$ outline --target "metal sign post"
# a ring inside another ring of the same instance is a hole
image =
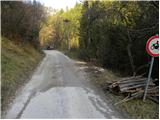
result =
[[[151,37],[147,42],[146,46],[146,50],[149,55],[152,56],[151,61],[151,62],[149,70],[148,78],[146,82],[145,91],[144,92],[143,101],[145,101],[147,94],[148,87],[151,79],[151,75],[154,61],[154,57],[158,57],[159,55],[159,36],[158,35]]]
[[[144,94],[143,99],[144,102],[146,98],[146,97],[149,84],[151,77],[152,70],[154,61],[154,57],[152,57],[151,60],[151,64],[150,65],[148,77],[146,85]]]

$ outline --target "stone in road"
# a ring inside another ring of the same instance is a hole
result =
[[[6,118],[120,118],[119,114],[113,110],[112,106],[106,102],[100,94],[96,92],[95,88],[87,81],[85,77],[85,73],[77,66],[74,61],[70,59],[59,51],[51,50],[45,50],[46,55],[42,62],[33,75],[31,79],[19,93],[13,103],[10,107],[6,115]]]

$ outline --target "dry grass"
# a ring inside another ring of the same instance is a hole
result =
[[[143,99],[134,99],[127,102],[120,104],[119,104],[115,106],[121,113],[128,114],[126,115],[128,119],[158,119],[159,117],[159,105],[156,103],[152,101],[147,99],[145,103],[141,100]],[[104,69],[104,71],[102,72],[97,72],[94,65],[92,63],[89,63],[85,64],[77,64],[80,66],[84,66],[85,69],[84,69],[88,75],[90,81],[92,82],[98,87],[102,88],[103,85],[107,82],[111,82],[117,80],[121,78],[121,76],[118,72],[114,72],[110,70]],[[116,95],[105,91],[106,97],[107,100],[108,98],[112,101],[113,105],[118,102],[125,98],[121,95]],[[73,52],[65,52],[67,55],[73,59],[78,59],[76,50]],[[85,67],[86,66],[88,67]]]
[[[28,44],[23,46],[21,45],[17,45],[11,41],[7,39],[2,37],[1,46],[2,44],[1,59],[1,92],[2,102],[1,100],[2,105],[2,115],[5,110],[6,110],[7,106],[11,101],[13,99],[17,89],[26,82],[29,77],[30,76],[37,65],[42,58],[43,56],[43,54],[41,54],[30,45]]]
[[[127,102],[122,103],[115,106],[119,111],[123,113],[127,113],[129,116],[129,118],[136,119],[158,119],[159,117],[159,105],[156,103],[148,99],[147,98],[146,102],[143,102],[142,99],[134,99]],[[115,75],[117,74],[110,71],[106,70],[103,73],[96,75],[92,72],[89,73],[90,80],[96,84],[94,85],[102,86],[107,82],[109,82],[114,81],[119,79],[119,76]],[[105,91],[106,96],[110,98],[113,104],[113,105],[118,102],[125,98],[121,95],[116,95]]]
[[[118,109],[117,110],[126,116],[126,118],[131,119],[158,119],[159,117],[159,105],[156,103],[148,99],[147,98],[146,102],[143,102],[142,99],[134,99],[127,102],[120,104],[119,104],[114,107]],[[88,64],[79,64],[80,66],[84,66],[85,69],[84,69],[88,75],[90,81],[92,82],[98,87],[102,88],[103,85],[107,82],[111,82],[117,80],[121,78],[121,76],[118,72],[114,72],[110,70],[104,69],[104,71],[102,72],[96,70],[94,65],[90,63],[86,63]],[[116,95],[111,93],[108,91],[104,91],[106,95],[106,99],[108,99],[109,98],[112,102],[113,105],[118,102],[125,98],[121,95]],[[68,55],[72,58],[75,58],[76,55],[73,55],[76,53],[71,53]],[[88,67],[85,67],[86,66]]]

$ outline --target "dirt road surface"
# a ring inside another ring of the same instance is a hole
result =
[[[122,118],[120,114],[114,110],[110,103],[106,101],[101,93],[89,82],[85,76],[85,73],[81,67],[76,65],[74,61],[70,59],[62,53],[58,51],[54,50],[45,50],[46,56],[36,70],[31,79],[18,93],[16,98],[12,104],[11,104],[9,109],[5,117],[6,118]]]

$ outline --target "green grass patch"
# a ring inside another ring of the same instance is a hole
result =
[[[2,36],[1,43],[2,47],[1,52],[1,94],[2,100],[1,98],[2,108],[2,115],[5,110],[6,110],[7,106],[11,101],[13,99],[17,89],[21,87],[27,80],[31,75],[33,71],[36,67],[37,65],[43,57],[43,56],[45,56],[35,49],[29,44],[24,45],[20,44],[18,45],[11,41],[3,37]]]

